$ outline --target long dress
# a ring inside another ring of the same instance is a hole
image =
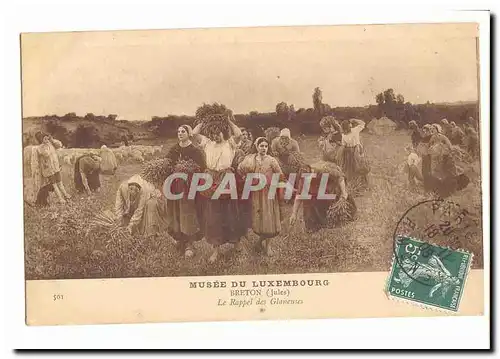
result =
[[[187,244],[191,242],[200,240],[202,237],[202,211],[199,199],[199,195],[193,199],[188,199],[188,195],[190,188],[189,184],[192,177],[188,175],[188,181],[179,180],[173,181],[171,190],[173,194],[184,192],[184,196],[180,199],[176,200],[167,200],[167,223],[168,233],[180,244]],[[192,143],[187,146],[183,147],[178,144],[174,145],[166,156],[175,163],[181,160],[192,160],[199,166],[202,173],[206,167],[206,162],[203,152]]]
[[[358,177],[366,178],[366,176],[370,170],[360,139],[360,133],[365,127],[364,123],[363,122],[352,128],[350,133],[342,135],[342,144],[344,148],[342,154],[342,168],[346,178],[348,181]]]
[[[165,202],[160,192],[154,186],[143,179],[138,175],[134,175],[129,179],[122,182],[117,191],[115,202],[115,213],[117,217],[121,221],[123,225],[131,225],[134,233],[148,237],[161,233],[165,226],[164,218],[165,216]],[[129,184],[132,182],[138,183],[141,187],[139,194],[135,199],[131,201],[130,197]]]
[[[48,206],[48,197],[50,192],[53,191],[53,187],[48,178],[43,176],[42,173],[40,163],[39,146],[33,146],[31,149],[31,188],[32,190],[30,194],[28,194],[28,198],[38,206]]]
[[[279,199],[276,197],[272,199],[269,198],[269,186],[271,182],[272,175],[276,173],[284,175],[276,159],[268,154],[263,157],[257,154],[253,154],[246,157],[238,167],[238,172],[243,175],[250,173],[260,173],[265,175],[267,179],[266,186],[260,190],[251,192],[251,217],[252,229],[254,233],[262,237],[271,238],[279,234],[281,230],[282,213],[280,206]]]
[[[247,222],[242,220],[243,214],[239,199],[231,199],[230,195],[223,195],[216,199],[211,198],[219,184],[220,184],[225,174],[234,174],[234,170],[232,166],[237,146],[233,138],[217,143],[201,135],[200,147],[204,149],[207,163],[207,168],[206,172],[212,176],[213,184],[211,188],[203,193],[201,197],[203,212],[202,226],[204,231],[206,241],[210,244],[217,246],[227,243],[237,243],[247,232]]]
[[[309,194],[311,195],[311,199],[302,200],[303,206],[303,215],[307,232],[312,232],[317,231],[322,228],[328,228],[330,225],[327,218],[327,213],[330,206],[339,200],[341,195],[340,184],[340,180],[346,177],[339,166],[334,166],[336,167],[330,170],[326,190],[326,194],[335,194],[335,198],[333,199],[318,198],[321,180],[321,174],[318,173],[316,177],[312,178],[309,190]],[[350,206],[352,216],[358,211],[353,197],[349,193],[347,199]],[[304,184],[304,180],[302,180],[299,189],[301,193]]]

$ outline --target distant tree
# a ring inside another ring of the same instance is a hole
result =
[[[405,102],[404,96],[400,94],[398,94],[396,98],[397,103],[400,104],[404,104]]]
[[[257,111],[250,111],[249,115],[252,117],[253,116],[258,116],[259,114],[259,112]]]
[[[95,119],[95,115],[92,113],[87,113],[84,117],[85,120],[89,120],[91,121]]]
[[[278,117],[288,116],[289,107],[288,106],[286,102],[281,102],[276,105],[276,113]]]
[[[99,134],[99,132],[95,126],[91,125],[80,124],[76,129],[73,135],[74,137],[74,147],[82,148],[86,148],[93,147],[100,143],[101,141]]]
[[[115,121],[117,117],[117,115],[115,114],[109,114],[107,117],[108,120]]]
[[[384,100],[385,104],[390,105],[391,105],[396,102],[396,97],[394,93],[394,91],[392,88],[384,91]]]
[[[329,115],[332,111],[332,109],[330,105],[328,104],[322,104],[322,109],[321,113],[322,115],[324,114]]]
[[[77,117],[76,113],[72,112],[65,114],[61,119],[64,121],[68,121],[77,119]]]
[[[314,110],[321,115],[322,109],[322,92],[320,88],[318,87],[317,86],[314,90],[313,95],[313,102]]]
[[[379,106],[382,106],[384,103],[384,94],[382,93],[380,93],[376,95],[376,101]]]
[[[51,135],[59,140],[66,146],[68,145],[70,141],[69,137],[69,133],[66,127],[60,124],[58,120],[52,120],[45,123],[44,128],[45,132],[49,133]]]
[[[291,104],[288,108],[288,120],[292,120],[296,118],[296,113],[295,108],[293,104]]]

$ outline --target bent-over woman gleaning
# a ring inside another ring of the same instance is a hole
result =
[[[77,158],[75,162],[74,169],[74,184],[77,191],[81,193],[85,192],[89,196],[94,192],[99,192],[101,185],[100,179],[101,167],[101,163],[102,159],[98,156],[93,154],[86,154]]]
[[[340,167],[333,163],[321,161],[308,167],[310,179],[306,180],[303,176],[301,180],[298,193],[295,199],[292,214],[289,221],[292,226],[295,223],[300,207],[303,207],[303,214],[306,230],[309,232],[315,232],[322,228],[328,228],[342,223],[346,220],[354,220],[357,212],[357,208],[353,197],[347,192],[345,176]],[[324,189],[320,192],[321,179],[324,174],[328,174],[328,180]],[[336,206],[341,201],[346,204],[346,207],[335,213]],[[303,194],[305,182],[310,181],[309,190]],[[324,198],[323,194],[334,195],[334,198]],[[311,198],[304,198],[308,193]]]
[[[149,237],[159,234],[164,226],[165,208],[164,202],[158,190],[151,184],[146,181],[139,175],[135,175],[121,183],[116,194],[115,207],[115,213],[122,226],[125,226],[130,234],[137,234],[142,236]]]

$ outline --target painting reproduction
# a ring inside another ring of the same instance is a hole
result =
[[[170,30],[152,30],[21,33],[25,276],[28,325],[41,325],[306,318],[484,315],[484,276],[489,264],[484,248],[490,240],[483,234],[483,173],[488,151],[481,139],[487,122],[481,101],[481,41],[478,22],[422,24],[352,25]]]

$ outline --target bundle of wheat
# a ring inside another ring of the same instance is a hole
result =
[[[355,177],[347,182],[346,187],[346,189],[347,193],[354,197],[357,197],[361,195],[365,189],[365,185],[360,177]]]
[[[334,116],[324,116],[320,121],[320,126],[324,128],[328,128],[333,126],[337,124],[338,123]]]
[[[201,170],[200,166],[197,163],[190,159],[186,160],[181,160],[176,163],[174,167],[174,172],[179,173],[186,173],[188,174],[199,173]]]
[[[148,182],[152,183],[157,187],[162,187],[165,180],[173,171],[172,161],[167,158],[162,158],[158,159],[155,159],[148,162],[143,166],[141,173],[141,177]]]
[[[123,240],[132,239],[130,234],[125,227],[121,226],[117,218],[113,215],[111,211],[107,210],[96,213],[91,220],[88,227],[86,235],[88,235],[93,232],[98,232],[107,234],[109,236],[108,240]]]
[[[327,221],[330,226],[342,225],[353,219],[353,215],[351,205],[346,198],[341,197],[340,199],[335,202],[328,208],[327,213]]]
[[[200,133],[210,138],[221,133],[225,134],[229,134],[230,132],[229,115],[225,113],[223,114],[211,114],[206,116],[202,118],[202,125],[200,131]]]
[[[304,157],[303,154],[297,151],[291,151],[286,157],[286,163],[282,163],[284,167],[283,172],[287,174],[291,173],[295,173],[299,176],[305,169],[307,165]]]

